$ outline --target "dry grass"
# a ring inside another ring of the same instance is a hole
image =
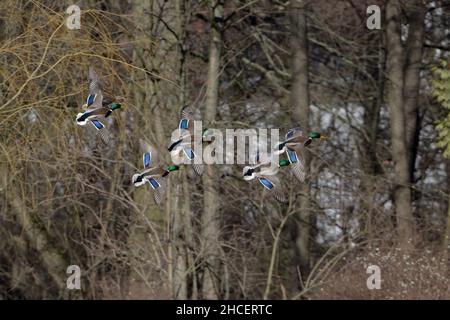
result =
[[[308,298],[313,299],[383,299],[387,300],[394,299],[450,299],[450,282],[448,266],[448,261],[441,260],[438,254],[429,250],[419,250],[408,252],[399,248],[382,248],[374,247],[368,250],[350,254],[343,258],[341,265]],[[381,276],[381,289],[368,290],[367,279],[371,275],[365,272],[370,265],[380,266]]]

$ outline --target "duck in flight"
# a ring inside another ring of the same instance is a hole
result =
[[[327,139],[327,137],[318,132],[313,131],[306,135],[298,128],[293,128],[288,130],[283,141],[277,144],[273,152],[278,155],[285,153],[289,162],[290,171],[300,182],[304,182],[305,178],[305,163],[303,154],[304,152],[304,148],[308,146],[316,139]]]
[[[289,162],[285,160],[280,160],[278,164],[274,162],[273,158],[269,156],[263,156],[258,152],[255,158],[255,165],[251,166],[245,166],[243,170],[243,179],[247,181],[257,179],[264,188],[278,201],[282,203],[286,203],[287,201],[286,193],[283,188],[280,180],[277,176],[278,171],[280,167],[289,166]]]
[[[112,99],[104,98],[100,86],[100,82],[98,74],[95,71],[91,65],[88,72],[89,92],[86,102],[82,107],[83,112],[77,114],[76,119],[77,125],[84,126],[89,123],[95,128],[97,133],[105,144],[109,144],[109,131],[106,126],[100,119],[105,119],[111,115],[114,110],[120,109],[123,105],[118,101],[123,101],[124,98],[118,97],[117,102],[112,102]]]
[[[195,153],[193,149],[194,141],[196,141],[196,137],[194,134],[194,121],[196,121],[194,115],[195,113],[193,109],[188,106],[184,106],[181,111],[181,119],[179,122],[178,131],[174,138],[172,137],[171,143],[168,149],[172,157],[172,159],[176,159],[178,163],[182,162],[183,157],[184,158],[189,161],[192,165],[193,170],[199,175],[202,175],[203,171],[203,165],[194,163],[194,159],[199,156]],[[206,129],[202,132],[204,133],[208,130]]]
[[[142,157],[144,171],[137,173],[132,176],[132,182],[135,187],[139,187],[148,183],[153,191],[154,199],[157,204],[160,206],[164,197],[165,187],[165,179],[169,174],[170,172],[179,170],[179,167],[175,165],[163,166],[159,164],[158,157],[156,150],[153,146],[141,139],[140,142],[140,147],[143,152]]]

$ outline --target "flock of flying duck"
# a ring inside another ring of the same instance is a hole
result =
[[[298,128],[288,129],[283,141],[278,143],[270,156],[257,153],[254,165],[244,167],[242,176],[244,180],[249,181],[257,179],[266,190],[277,200],[283,203],[287,201],[286,197],[277,174],[279,168],[289,167],[291,172],[300,183],[305,181],[305,171],[303,151],[314,139],[325,139],[326,137],[317,132],[312,132],[306,135]],[[76,123],[81,126],[92,125],[103,142],[108,145],[109,139],[109,132],[104,120],[108,118],[114,111],[120,109],[124,100],[121,96],[113,98],[104,96],[102,92],[99,77],[92,67],[88,69],[89,94],[83,107],[83,112],[77,114]],[[159,162],[158,155],[155,148],[150,144],[141,139],[140,146],[142,153],[143,171],[132,176],[132,182],[136,188],[148,183],[153,191],[155,202],[160,205],[164,197],[165,178],[172,172],[180,169],[179,165],[164,165]],[[173,137],[168,148],[172,158],[180,160],[184,157],[188,160],[196,174],[201,176],[203,172],[203,165],[192,163],[196,156],[191,146],[196,138],[193,131],[194,115],[194,110],[186,106],[181,109],[181,117],[178,127],[178,136]],[[285,155],[276,164],[274,161],[274,155]],[[205,136],[206,129],[202,132]]]

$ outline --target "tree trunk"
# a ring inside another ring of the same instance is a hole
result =
[[[449,193],[450,187],[450,159],[447,159],[446,163],[447,181],[447,191],[448,195],[447,206],[447,214],[446,225],[444,231],[443,239],[442,244],[442,261],[443,261],[448,264],[448,262],[450,247],[449,249],[450,243],[450,191]]]
[[[386,35],[387,45],[387,67],[388,87],[387,102],[390,118],[392,149],[392,154],[394,162],[394,171],[395,175],[394,180],[395,187],[394,192],[394,199],[399,240],[401,244],[407,246],[412,237],[413,229],[411,199],[410,180],[408,160],[408,151],[406,141],[406,135],[405,116],[403,98],[403,89],[404,85],[403,76],[403,50],[401,41],[400,22],[401,8],[398,0],[390,0],[387,5],[386,11],[387,23]]]
[[[291,41],[292,51],[292,76],[291,99],[291,106],[293,113],[294,124],[300,124],[302,130],[306,133],[309,131],[309,86],[308,63],[308,46],[307,33],[306,10],[306,5],[305,1],[299,0],[292,0],[290,6]],[[299,210],[296,214],[295,225],[295,264],[296,270],[300,270],[302,277],[306,277],[309,271],[310,263],[310,184],[306,182],[301,185]],[[307,175],[309,170],[309,159],[308,154],[305,154],[305,169]]]
[[[406,128],[406,141],[408,152],[408,160],[410,176],[411,181],[413,181],[414,175],[414,168],[417,151],[419,130],[418,121],[418,104],[420,85],[420,69],[422,61],[422,52],[424,37],[424,20],[426,9],[419,0],[407,2],[408,21],[410,25],[408,35],[407,59],[405,66],[404,101]]]
[[[365,100],[364,123],[364,133],[362,136],[358,147],[362,170],[364,174],[361,180],[361,188],[362,192],[365,196],[361,198],[361,207],[359,221],[360,228],[363,232],[361,239],[370,241],[374,238],[373,231],[374,202],[376,183],[375,177],[381,173],[382,169],[377,156],[377,144],[381,109],[384,102],[384,86],[385,78],[384,74],[385,66],[385,54],[383,48],[383,43],[381,34],[377,34],[373,40],[374,42],[367,54],[378,55],[377,64],[369,63],[366,64],[367,72],[371,74],[373,80],[377,85],[377,89],[372,95],[368,95]],[[369,92],[373,88],[367,88]],[[367,84],[372,86],[372,83]]]
[[[174,256],[176,255],[174,266],[173,287],[174,299],[188,299],[188,273],[194,270],[192,254],[189,248],[192,244],[192,228],[190,198],[190,188],[189,184],[185,183],[186,177],[186,172],[178,172],[178,178],[183,180],[182,186],[178,185],[174,196],[175,204],[173,213],[174,217],[173,222],[173,233],[172,237],[173,251]],[[186,64],[185,39],[186,35],[185,28],[185,0],[177,0],[175,3],[177,21],[178,51],[178,63],[180,90],[179,98],[179,105],[183,107],[186,103],[186,92],[187,88],[186,75]],[[181,204],[179,200],[181,197]]]
[[[204,255],[202,260],[205,264],[203,276],[202,292],[205,299],[217,299],[218,296],[214,279],[214,273],[219,269],[219,263],[217,255],[219,251],[218,245],[219,223],[217,212],[217,178],[214,166],[206,166],[203,178],[204,196],[204,210],[202,218],[202,242]],[[211,0],[209,3],[211,27],[208,69],[206,95],[206,103],[204,115],[204,120],[207,126],[211,125],[215,120],[218,101],[219,77],[222,39],[221,28],[223,13],[223,0]]]
[[[450,195],[449,193],[448,200],[447,219],[447,221],[444,235],[443,242],[443,261],[447,263],[448,263],[449,250],[450,250],[449,245],[450,247]]]

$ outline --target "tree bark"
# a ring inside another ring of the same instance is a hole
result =
[[[444,230],[444,233],[442,245],[442,261],[448,263],[449,253],[450,247],[449,249],[450,243],[450,192],[448,191],[447,191],[448,195],[447,206],[447,213],[446,226]],[[450,190],[450,160],[447,160],[446,164],[447,172],[447,190],[449,190]]]
[[[203,176],[204,198],[204,211],[202,217],[202,230],[203,260],[204,264],[202,290],[203,298],[208,299],[217,299],[218,297],[214,278],[214,274],[219,268],[218,254],[219,250],[218,246],[219,224],[219,220],[217,214],[217,178],[214,166],[207,166]],[[218,102],[219,78],[222,40],[221,27],[223,16],[223,0],[211,0],[209,4],[211,29],[210,38],[209,56],[206,95],[206,101],[204,117],[207,127],[215,121]]]
[[[361,207],[359,221],[360,228],[363,232],[361,239],[371,241],[373,237],[374,198],[376,194],[374,191],[376,187],[376,176],[382,173],[382,169],[377,156],[377,146],[381,108],[384,102],[384,88],[385,78],[384,74],[385,66],[385,54],[383,48],[382,34],[376,34],[368,54],[378,55],[377,64],[369,62],[366,64],[367,72],[372,75],[373,80],[377,85],[377,90],[373,94],[366,97],[364,115],[364,133],[362,136],[358,147],[362,170],[364,174],[361,180],[361,188],[362,192],[365,196],[361,198]],[[368,91],[372,90],[373,83],[368,83]]]
[[[292,53],[292,75],[291,98],[291,106],[293,114],[294,125],[300,124],[301,128],[305,133],[309,131],[309,86],[308,63],[308,47],[307,32],[306,9],[306,2],[301,0],[291,0],[290,7],[291,41]],[[300,186],[300,202],[298,211],[295,217],[295,264],[296,270],[300,270],[302,277],[306,277],[310,268],[310,227],[311,223],[310,214],[310,185],[307,181]],[[305,169],[308,176],[309,160],[308,154],[305,154]]]
[[[177,185],[177,190],[174,196],[176,197],[175,202],[174,222],[173,226],[174,230],[172,238],[173,250],[176,255],[176,261],[174,273],[174,299],[188,299],[194,297],[193,292],[195,292],[195,276],[188,277],[190,273],[195,274],[195,267],[191,249],[193,246],[192,216],[190,202],[190,187],[187,181],[186,172],[179,172],[177,177],[183,181],[182,185]],[[186,7],[185,0],[176,0],[175,5],[177,25],[176,29],[178,40],[178,63],[180,90],[179,97],[179,105],[183,107],[186,103],[187,80],[186,69],[186,55],[185,46],[186,32],[185,23]],[[191,297],[188,292],[189,280],[194,279],[192,284]],[[177,201],[181,198],[181,204]]]
[[[408,45],[406,54],[407,58],[405,66],[404,102],[406,125],[406,141],[408,152],[408,162],[409,166],[410,180],[413,181],[414,175],[414,169],[417,152],[419,130],[418,121],[419,116],[418,111],[418,105],[420,85],[420,69],[422,62],[422,52],[424,37],[424,21],[426,9],[420,0],[407,2],[406,7],[408,15],[408,20],[410,25],[408,35]]]
[[[400,23],[401,8],[398,0],[390,0],[387,4],[386,12],[387,24],[386,34],[387,46],[387,67],[388,87],[387,102],[390,118],[390,126],[392,146],[392,154],[394,162],[394,183],[395,187],[394,192],[394,197],[398,234],[400,243],[409,247],[413,232],[410,181],[408,158],[408,150],[406,142],[406,134],[405,117],[403,95],[404,82],[403,71],[403,49],[401,40]]]

